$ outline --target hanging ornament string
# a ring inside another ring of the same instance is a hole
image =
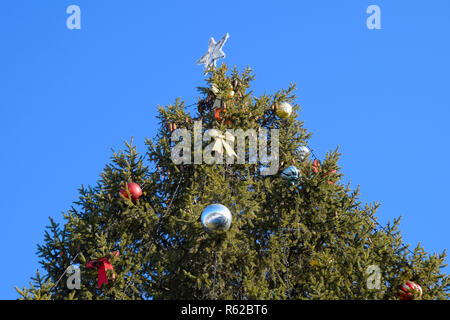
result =
[[[67,272],[67,269],[74,263],[76,259],[82,252],[82,250],[79,250],[74,257],[69,260],[69,265],[62,273],[58,279],[55,283],[49,290],[50,291],[54,289],[56,287]],[[112,225],[113,224],[109,224],[105,232],[106,233],[108,233]],[[49,274],[47,274],[47,277],[49,277]]]
[[[212,294],[211,296],[212,300],[215,300],[215,290],[216,280],[217,262],[217,251],[215,251],[214,254],[215,258],[214,258],[213,273],[213,279]]]
[[[181,175],[177,186],[164,215],[161,218],[157,226],[155,236],[159,231],[161,226],[161,222],[168,213],[172,205],[174,199],[178,191],[183,175]],[[285,244],[285,240],[283,237],[283,245],[284,257],[286,268],[286,279],[287,295],[290,299],[289,276],[289,263],[287,259],[286,248]],[[387,234],[388,232],[379,222],[375,220],[372,216],[366,215],[369,219],[373,221],[376,226]],[[134,274],[127,284],[123,292],[122,297],[123,298],[129,286],[134,283]],[[56,282],[51,288],[50,290],[56,287],[67,272],[67,267]],[[212,293],[214,298],[216,279],[216,270],[217,266],[215,263],[214,268],[214,272],[213,289]],[[80,250],[70,261],[69,267],[73,263],[82,251]],[[310,152],[314,160],[320,161],[315,154],[313,149],[310,149]],[[184,107],[189,108],[194,106],[199,103],[193,103]],[[282,233],[287,230],[294,230],[301,231],[301,229],[281,229]],[[414,252],[408,248],[406,248],[413,256]],[[215,254],[215,261],[217,264],[217,251]],[[348,264],[347,258],[343,255],[344,259],[347,264]],[[342,253],[343,251],[342,244],[338,244],[341,246]],[[144,261],[148,254],[148,251],[144,259]],[[380,230],[374,229],[378,232]]]
[[[84,250],[79,250],[74,257],[69,260],[69,265],[62,273],[58,279],[55,283],[50,289],[50,291],[56,287],[67,272],[67,269],[74,263],[76,259],[83,251]],[[112,223],[108,223],[108,227],[106,228],[105,233],[106,234],[108,235],[113,225]],[[115,243],[114,247],[116,247],[120,241],[120,239]],[[127,231],[129,227],[129,225],[127,225],[125,231]],[[145,184],[145,182],[142,186],[141,184],[141,187],[142,189]],[[122,211],[118,210],[118,214],[122,213],[120,212]],[[48,277],[51,275],[47,274],[47,278]],[[101,248],[96,248],[99,249]]]
[[[76,259],[82,252],[82,250],[81,250],[76,253],[76,254],[69,262],[69,266],[66,268],[64,270],[58,279],[55,283],[50,289],[50,291],[56,287],[59,283],[66,273],[68,268],[73,264]],[[177,187],[164,216],[163,217],[166,215],[172,204],[174,197],[176,194],[180,185],[183,176],[182,174],[178,183]],[[109,224],[105,232],[108,233],[110,229],[112,226],[112,224]],[[158,229],[159,231],[160,222],[158,225]],[[118,245],[116,244],[120,241],[119,239],[115,245],[116,246]],[[128,228],[130,226],[127,226],[127,230]],[[127,288],[129,284],[128,284],[126,288]]]
[[[286,252],[285,234],[283,228],[282,230],[283,248],[285,264],[286,272],[286,280],[285,278],[286,286],[286,295],[288,300],[290,300],[290,292],[289,273],[289,264]]]
[[[341,240],[338,235],[336,227],[336,225],[333,225],[333,227],[334,233],[338,241],[337,240],[338,248],[340,249],[342,257],[343,257],[345,262],[348,268],[349,267],[350,269],[350,264],[347,259],[344,248],[341,242],[339,241]],[[361,295],[363,298],[363,294],[359,285],[358,284],[358,288]],[[353,281],[352,283],[352,287],[354,285]]]
[[[309,148],[309,145],[308,147],[309,149],[312,156],[313,156],[314,160],[320,161],[319,160],[315,155],[313,151],[313,149]]]
[[[290,300],[291,299],[290,292],[289,269],[289,263],[286,251],[285,232],[288,231],[304,231],[304,229],[302,228],[283,228],[279,229],[278,233],[281,232],[282,234],[282,244],[283,248],[284,260],[286,271],[285,283],[286,287],[286,291],[285,293],[288,300]],[[258,251],[262,252],[266,250],[265,249],[261,249]]]
[[[162,223],[161,222],[165,216],[167,216],[168,213],[172,205],[174,199],[177,193],[182,180],[184,176],[184,171],[181,175],[174,193],[173,194],[164,214],[165,215],[162,215],[157,225],[155,233],[153,238],[147,242],[143,244],[142,248],[144,248],[150,243],[155,241],[160,229],[160,227]],[[127,290],[129,286],[134,284],[134,279],[135,275],[133,274],[131,278],[127,283],[122,294],[121,299],[122,300],[125,295]],[[147,252],[143,259],[144,262],[147,259],[149,252],[150,254],[149,247],[147,251]]]
[[[67,269],[74,263],[76,259],[83,251],[81,250],[79,251],[78,251],[74,257],[69,260],[69,265],[63,272],[55,283],[49,290],[50,291],[57,286],[63,277],[67,272]],[[111,223],[106,230],[105,233],[108,233],[110,229],[111,225]],[[118,240],[114,246],[115,248],[120,240]],[[127,226],[126,230],[127,230],[129,226]],[[49,275],[46,276],[49,277]],[[98,247],[97,249],[99,249]]]
[[[78,252],[69,262],[69,265],[64,271],[56,282],[49,290],[50,291],[57,286],[63,277],[67,272],[67,270],[73,263],[78,256],[81,252],[82,251]]]
[[[69,262],[69,266],[65,269],[56,282],[50,289],[50,291],[57,286],[63,277],[66,273],[68,268],[73,264],[75,260],[82,251],[81,250],[77,252],[77,253]],[[219,41],[219,46],[216,47],[221,51],[221,49],[229,36],[227,32],[225,37]],[[199,103],[193,103],[191,104],[186,106],[186,108],[189,108],[198,104]],[[204,63],[206,62],[201,59],[205,59],[206,55],[199,60],[199,62]],[[219,58],[223,58],[221,57],[215,57],[215,60],[213,59],[214,64],[215,66],[215,61]],[[173,196],[172,199],[168,207],[169,210],[173,200]],[[159,223],[158,225],[158,231],[159,229]],[[178,188],[179,184],[178,184],[177,189],[178,191]],[[167,214],[168,209],[165,213]],[[207,67],[207,66],[208,65],[204,66]]]
[[[56,282],[51,288],[50,291],[57,286],[63,277],[66,273],[68,268],[73,264],[76,259],[83,251],[84,250],[79,250],[73,258],[69,261],[69,265],[63,272]],[[113,225],[112,223],[108,223],[108,226],[105,231],[105,234],[108,235],[110,230],[111,229]],[[115,248],[120,240],[118,240],[114,246]],[[119,216],[121,212],[119,209],[117,213]],[[140,187],[138,186],[139,189],[144,187],[143,186],[142,184]],[[128,225],[125,230],[126,231],[129,227],[129,225]],[[124,194],[122,189],[120,193]],[[47,274],[47,278],[48,277],[51,275]],[[127,197],[128,197],[128,195],[124,196]]]
[[[390,233],[386,230],[386,227],[384,227],[377,221],[372,217],[367,215],[378,227],[379,229],[376,229],[375,227],[375,231],[378,232],[380,231],[380,229],[387,235]],[[415,274],[415,272],[412,263],[408,262],[407,262],[412,272],[414,276]],[[407,250],[413,257],[415,254],[412,250],[407,247]],[[375,252],[381,257],[382,257],[376,250]]]
[[[282,228],[281,230],[283,242],[283,251],[285,264],[286,270],[286,280],[285,278],[286,286],[286,293],[287,299],[291,299],[290,294],[289,270],[289,262],[287,256],[286,249],[286,245],[285,232],[288,231],[304,231],[304,229],[302,228]],[[349,264],[346,258],[343,248],[341,246],[341,251],[345,262],[349,267]]]
[[[386,234],[390,234],[389,233],[386,229],[386,227],[383,227],[376,219],[371,216],[367,214],[364,215],[369,218],[378,228],[379,229],[375,228],[375,231],[379,233],[380,229]],[[339,246],[343,257],[345,262],[348,266],[350,266],[348,261],[345,255],[344,250],[341,243],[339,243]],[[313,149],[310,149],[310,152],[314,160],[320,161],[316,156],[313,151]],[[412,251],[408,248],[406,248],[410,254],[414,255],[414,252]],[[337,233],[336,226],[334,226],[335,232],[336,237]],[[360,292],[363,297],[363,295],[360,287],[358,286]],[[413,265],[409,264],[412,270],[413,270],[412,266]],[[379,254],[376,250],[375,252],[379,255]]]
[[[384,227],[375,219],[371,216],[370,215],[366,215],[370,220],[374,222],[374,223],[379,229],[376,228],[374,229],[378,232],[379,230],[380,229],[385,232],[387,234],[389,234],[387,230],[385,228],[387,227]],[[320,162],[320,160],[319,160],[314,153],[313,149],[309,148],[309,145],[308,147],[309,149],[311,154],[314,159]],[[408,248],[407,249],[413,256],[414,254],[414,252]]]

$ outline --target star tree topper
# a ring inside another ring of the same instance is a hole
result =
[[[225,58],[226,56],[222,49],[229,36],[227,32],[226,35],[216,43],[216,41],[211,37],[209,41],[209,43],[208,52],[199,59],[197,63],[198,65],[205,64],[204,70],[206,73],[206,71],[211,65],[216,66],[216,62],[217,60]]]

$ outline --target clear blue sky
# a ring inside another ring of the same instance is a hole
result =
[[[42,242],[49,215],[62,222],[61,216],[77,198],[79,186],[95,183],[111,155],[110,149],[123,148],[122,141],[134,137],[140,151],[144,151],[144,139],[156,134],[156,105],[172,103],[177,96],[191,103],[197,100],[196,86],[203,84],[202,68],[194,63],[206,52],[209,38],[218,39],[229,31],[230,37],[224,48],[227,64],[241,68],[250,65],[256,72],[255,93],[272,92],[293,82],[298,84],[298,103],[304,107],[299,117],[314,134],[310,144],[321,159],[330,150],[340,145],[342,171],[355,187],[360,183],[363,202],[381,201],[382,205],[378,213],[382,223],[402,215],[402,233],[405,240],[414,246],[420,241],[429,252],[440,252],[449,247],[449,209],[450,157],[448,120],[450,116],[450,51],[449,30],[450,0],[413,1],[401,0],[228,1],[159,1],[3,0],[0,5],[0,163],[2,173],[0,211],[0,298],[11,299],[18,297],[13,286],[25,286],[37,268],[36,244]],[[366,8],[372,4],[380,5],[382,30],[368,30]],[[71,3],[81,7],[81,30],[68,30],[66,9]]]

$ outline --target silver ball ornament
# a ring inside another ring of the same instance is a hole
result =
[[[301,146],[294,152],[295,156],[301,161],[302,161],[307,157],[310,152],[310,150],[309,148],[305,146]]]
[[[301,177],[301,176],[300,172],[298,168],[294,166],[290,166],[282,171],[281,176],[284,180],[288,182],[292,185],[293,185],[299,182]]]
[[[222,233],[229,230],[232,221],[232,217],[231,213],[228,208],[221,204],[213,204],[206,207],[203,211],[201,216],[201,220],[202,224],[207,231],[213,233]]]

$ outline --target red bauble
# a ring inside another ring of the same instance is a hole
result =
[[[419,285],[414,282],[410,281],[407,281],[399,287],[398,294],[397,294],[399,299],[402,300],[413,300],[421,298],[422,294],[422,289]]]
[[[134,201],[138,200],[142,195],[142,191],[139,185],[133,182],[131,182],[126,185],[131,196],[131,200]],[[128,194],[126,190],[127,189],[123,189],[119,192],[126,198],[128,198]]]

